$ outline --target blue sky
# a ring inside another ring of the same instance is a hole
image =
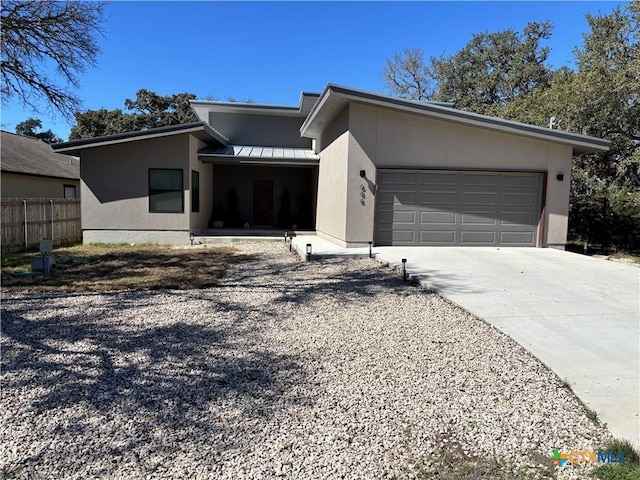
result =
[[[588,31],[585,13],[610,13],[619,3],[590,1],[520,2],[368,2],[214,2],[127,1],[108,3],[106,11],[105,36],[98,40],[102,51],[97,59],[98,67],[80,76],[81,88],[78,92],[85,109],[123,108],[125,98],[134,98],[138,89],[145,88],[163,95],[185,92],[195,93],[200,99],[210,96],[223,100],[232,97],[240,102],[248,99],[260,103],[297,105],[302,91],[319,92],[329,82],[384,94],[384,85],[380,75],[387,58],[407,47],[421,47],[427,55],[453,54],[467,43],[474,33],[499,31],[509,28],[519,31],[530,21],[551,21],[554,26],[553,37],[545,44],[551,48],[550,63],[554,66],[573,66],[573,49],[581,43],[583,34]],[[14,131],[16,124],[31,116],[42,119],[44,129],[50,128],[66,141],[71,126],[58,116],[34,113],[13,102],[2,109],[2,130]]]

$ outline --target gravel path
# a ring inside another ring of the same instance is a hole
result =
[[[476,464],[476,473],[490,467],[510,478],[518,467],[535,479],[552,469],[548,457],[554,450],[596,450],[609,435],[604,428],[594,426],[585,416],[585,409],[551,372],[505,335],[440,297],[404,284],[388,270],[370,259],[333,259],[303,264],[280,243],[254,243],[238,247],[256,258],[233,268],[221,286],[212,290],[105,294],[3,295],[2,325],[1,466],[5,475],[20,478],[275,478],[445,478],[461,457]],[[564,467],[557,478],[580,478],[587,472]]]

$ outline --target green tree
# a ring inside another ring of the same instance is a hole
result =
[[[609,139],[612,143],[609,152],[581,156],[575,159],[573,165],[572,204],[573,208],[571,222],[572,234],[578,238],[599,242],[605,247],[612,244],[626,248],[640,248],[640,182],[640,3],[636,1],[622,7],[618,7],[609,15],[586,15],[591,30],[583,36],[583,47],[575,50],[578,66],[574,87],[575,103],[572,114],[576,122],[575,130],[581,133]]]
[[[42,132],[36,132],[36,130],[42,129],[42,123],[40,119],[30,118],[17,124],[15,131],[17,134],[38,139],[49,144],[60,142],[63,140],[56,136],[50,129]]]
[[[197,121],[197,118],[190,108],[189,100],[197,98],[193,93],[182,93],[174,95],[162,96],[145,89],[141,89],[136,92],[136,99],[125,99],[125,112],[121,109],[107,110],[108,109],[89,110],[75,114],[76,124],[71,128],[70,140],[74,140],[115,134],[186,123]]]
[[[540,45],[542,41],[550,38],[552,27],[549,22],[539,23],[528,23],[522,34],[510,29],[493,33],[483,33],[475,35],[465,47],[451,57],[431,58],[431,68],[437,87],[434,99],[442,101],[452,101],[459,108],[483,114],[498,115],[502,107],[520,97],[524,97],[537,88],[545,88],[551,79],[551,68],[545,64],[550,50]]]
[[[67,118],[71,118],[82,102],[75,93],[79,86],[78,76],[89,67],[94,67],[99,50],[95,37],[101,33],[100,25],[103,20],[104,5],[100,3],[73,1],[3,0],[1,4],[1,58],[0,67],[2,82],[1,90],[3,106],[14,97],[24,105],[38,112],[40,100],[45,100],[50,108],[61,113]],[[55,71],[63,84],[57,83],[51,74]]]

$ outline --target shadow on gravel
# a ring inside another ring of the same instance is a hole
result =
[[[309,262],[297,262],[292,264],[264,261],[257,263],[243,265],[242,273],[238,275],[231,274],[221,285],[250,290],[260,290],[277,291],[278,295],[274,301],[304,305],[318,298],[337,297],[342,302],[364,302],[384,292],[401,293],[410,293],[406,289],[413,285],[403,282],[401,277],[392,274],[381,265],[368,258],[354,259],[336,257],[338,258],[325,258]],[[352,262],[353,270],[347,270],[335,267],[347,261]]]
[[[100,315],[85,315],[76,309],[52,308],[38,321],[28,321],[27,311],[47,302],[47,296],[17,305],[4,301],[2,318],[3,350],[2,355],[3,397],[22,403],[22,408],[35,423],[38,418],[48,419],[52,411],[64,411],[64,420],[51,432],[58,454],[68,455],[71,463],[75,454],[70,450],[94,438],[107,435],[114,449],[93,452],[97,464],[101,455],[108,459],[145,449],[165,456],[174,449],[187,447],[196,451],[201,444],[215,445],[217,451],[236,448],[243,437],[236,432],[245,422],[260,424],[277,412],[299,404],[308,404],[313,401],[289,390],[307,381],[304,360],[294,355],[277,354],[248,338],[240,309],[231,313],[238,321],[189,323],[181,321],[150,326],[141,318],[136,318],[133,309],[152,304],[153,293],[101,294],[108,299]],[[119,314],[130,315],[138,325],[126,327],[110,318],[116,310]],[[28,460],[29,464],[37,464],[50,453],[43,451]],[[167,446],[160,440],[166,431],[173,444]],[[24,401],[20,392],[26,392],[31,401]],[[251,330],[257,335],[260,325],[252,325]],[[175,437],[184,439],[184,443],[175,444]],[[181,307],[176,294],[176,309]]]

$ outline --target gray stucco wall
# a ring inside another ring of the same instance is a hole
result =
[[[194,233],[200,233],[207,228],[211,217],[213,201],[212,168],[212,164],[203,163],[198,160],[197,152],[206,146],[205,143],[190,135],[189,142],[189,171],[188,175],[189,189],[188,202],[190,215],[190,231]],[[199,197],[199,212],[196,213],[192,212],[191,197],[191,190],[193,186],[191,183],[191,171],[197,171],[199,174],[199,186],[200,190]]]
[[[563,246],[566,242],[571,160],[572,156],[571,147],[444,121],[426,118],[390,110],[351,103],[347,115],[348,131],[339,136],[323,134],[318,191],[318,232],[335,236],[346,245],[362,245],[372,238],[374,229],[374,176],[375,168],[420,168],[478,170],[549,172],[545,199],[544,246]],[[331,194],[346,205],[345,217],[339,210],[332,217],[330,211],[338,207],[331,201]],[[564,173],[564,182],[555,179],[557,173]],[[366,170],[366,181],[359,176],[359,170]],[[332,124],[326,131],[336,128]],[[344,231],[339,227],[343,221]],[[329,202],[328,207],[322,203]]]
[[[347,205],[348,199],[347,195],[349,166],[347,161],[349,153],[349,134],[348,130],[349,112],[346,108],[324,131],[320,140],[321,156],[318,172],[316,225],[317,234],[346,246],[345,240],[347,236]]]
[[[209,123],[227,136],[232,144],[239,145],[271,146],[288,147],[311,148],[311,139],[301,137],[299,130],[305,118],[301,116],[262,115],[210,112],[209,117]]]
[[[82,153],[81,162],[82,230],[145,231],[189,231],[190,227],[190,163],[189,156],[195,149],[190,147],[189,134],[171,136],[89,149]],[[148,180],[150,168],[183,168],[184,213],[149,213]]]

